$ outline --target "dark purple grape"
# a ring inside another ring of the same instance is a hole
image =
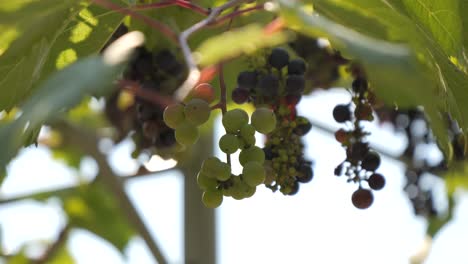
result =
[[[292,94],[299,94],[303,92],[305,87],[305,80],[304,76],[300,75],[288,75],[287,79],[286,80],[286,92]]]
[[[306,134],[311,130],[312,126],[312,125],[307,119],[307,122],[302,124],[297,125],[297,126],[293,131],[294,133],[300,136],[302,136]]]
[[[368,87],[368,85],[367,80],[361,77],[357,77],[352,83],[352,88],[355,93],[362,93],[366,91]]]
[[[285,97],[286,104],[289,106],[294,106],[298,104],[301,99],[302,96],[299,94],[287,94]]]
[[[174,146],[176,143],[175,134],[173,129],[169,129],[159,135],[159,137],[155,143],[155,146],[158,148],[166,148]]]
[[[279,82],[278,78],[274,75],[270,74],[267,74],[261,78],[259,85],[259,89],[261,94],[267,96],[274,96],[278,95],[279,87]]]
[[[297,181],[302,183],[306,183],[311,181],[313,177],[313,171],[311,166],[307,164],[301,164],[299,167],[299,173],[297,177],[296,176]]]
[[[180,74],[183,70],[183,65],[178,62],[176,57],[168,50],[162,50],[155,55],[155,62],[159,69],[172,75],[176,75]]]
[[[368,171],[374,171],[379,167],[380,163],[380,158],[379,154],[373,151],[369,151],[371,152],[368,152],[362,161],[361,166],[364,169]]]
[[[289,61],[289,55],[287,51],[285,49],[281,48],[274,48],[271,53],[268,59],[268,63],[272,66],[278,69],[280,69],[287,65]]]
[[[242,104],[248,101],[249,97],[249,91],[243,88],[238,87],[233,90],[231,96],[233,101],[237,104]]]
[[[385,179],[382,174],[377,173],[375,173],[371,175],[368,180],[369,187],[374,190],[381,190],[385,185]]]
[[[355,191],[352,195],[352,202],[355,207],[359,209],[366,209],[370,207],[372,205],[373,201],[373,195],[371,191],[366,189],[359,188],[359,189]]]
[[[349,159],[355,161],[359,161],[363,159],[367,154],[369,152],[369,148],[367,143],[361,142],[357,142],[353,144],[347,149],[347,155]]]
[[[333,110],[333,116],[336,122],[341,123],[352,120],[351,119],[351,113],[349,107],[349,105],[342,104],[338,104]]]
[[[254,89],[257,84],[257,73],[252,71],[244,71],[240,73],[239,74],[237,78],[237,84],[240,85],[238,86],[247,90]]]
[[[265,159],[268,160],[272,160],[276,155],[273,153],[271,148],[269,147],[264,147],[263,150],[265,155]]]
[[[336,176],[341,176],[343,168],[343,163],[341,163],[341,164],[337,166],[334,170],[335,177]]]
[[[299,189],[299,184],[296,180],[291,187],[291,191],[286,195],[294,195],[298,193]]]
[[[288,65],[288,74],[301,75],[302,75],[305,73],[306,69],[306,65],[303,59],[294,59],[290,61]]]

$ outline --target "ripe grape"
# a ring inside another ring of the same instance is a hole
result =
[[[189,94],[184,100],[184,102],[189,102],[191,99],[196,98],[201,99],[209,103],[213,102],[215,98],[214,90],[211,84],[207,83],[199,83],[195,88],[191,90]]]
[[[343,163],[339,165],[334,169],[334,172],[335,176],[341,176],[343,168]]]
[[[287,65],[289,61],[289,55],[287,51],[285,49],[281,48],[274,48],[271,53],[268,59],[268,63],[272,66],[278,69],[280,69]]]
[[[209,208],[215,208],[221,205],[221,204],[223,200],[223,196],[222,191],[218,190],[208,190],[204,192],[202,196],[202,200],[205,206]]]
[[[217,188],[218,183],[216,179],[208,177],[204,172],[200,171],[197,175],[197,182],[199,186],[202,190],[213,190]]]
[[[259,84],[259,91],[262,95],[267,96],[274,96],[278,95],[279,89],[279,78],[272,74],[268,74],[264,76],[263,76]]]
[[[349,158],[354,161],[358,161],[363,159],[367,154],[369,151],[369,147],[367,143],[358,141],[360,142],[353,143],[347,150],[347,152],[348,158]]]
[[[265,134],[267,134],[271,132],[275,129],[276,125],[276,117],[273,111],[267,108],[263,107],[258,107],[254,112],[251,117],[251,123],[254,128],[259,132]]]
[[[248,115],[244,110],[240,109],[235,109],[228,111],[223,115],[222,122],[227,132],[231,133],[235,133],[239,130],[246,124],[247,124],[249,119]]]
[[[307,120],[305,122],[298,125],[293,129],[294,133],[300,136],[302,136],[306,134],[311,130],[312,126],[312,125],[309,120],[305,119]]]
[[[254,161],[263,164],[265,160],[265,155],[264,151],[260,148],[256,146],[252,146],[249,148],[245,149],[240,152],[239,157],[239,161],[242,166],[251,161]]]
[[[242,104],[248,101],[249,96],[250,92],[244,88],[238,87],[233,90],[231,96],[232,100],[237,104]]]
[[[254,187],[264,182],[265,178],[265,171],[261,163],[255,161],[251,161],[244,164],[243,169],[242,175],[244,182],[248,185],[252,187]]]
[[[380,157],[377,152],[371,151],[367,153],[362,161],[361,166],[364,169],[368,171],[374,171],[379,167],[380,163]]]
[[[374,190],[381,190],[385,185],[385,179],[382,175],[378,173],[375,173],[371,175],[368,180],[369,187]]]
[[[298,182],[296,180],[291,187],[289,193],[288,191],[287,195],[294,195],[298,193],[299,189],[299,187],[300,187]]]
[[[199,137],[199,133],[197,127],[187,122],[183,122],[183,123],[177,126],[175,130],[175,137],[177,142],[184,146],[188,146],[192,145],[197,141]]]
[[[162,50],[156,54],[155,59],[156,65],[162,70],[172,75],[177,75],[181,73],[183,69],[183,66],[179,63],[174,55],[168,50]]]
[[[333,116],[336,121],[336,122],[343,123],[351,120],[351,113],[349,107],[349,105],[341,104],[335,107],[333,111]]]
[[[227,154],[231,154],[235,152],[236,152],[239,147],[239,141],[236,135],[230,134],[226,134],[222,136],[219,141],[219,146],[222,151]]]
[[[211,111],[211,109],[208,103],[202,99],[194,98],[187,103],[184,109],[185,116],[188,121],[195,125],[200,125],[208,121]]]
[[[304,76],[300,75],[289,75],[286,80],[286,91],[291,94],[299,94],[303,92],[305,87],[305,80]]]
[[[359,189],[355,191],[352,195],[352,202],[355,207],[359,209],[366,209],[370,207],[372,205],[373,201],[373,195],[371,191],[366,189],[360,188]]]
[[[298,182],[305,183],[306,183],[312,180],[313,176],[313,171],[310,165],[306,164],[301,164],[299,167],[298,171],[300,172],[297,177],[296,176]]]
[[[246,71],[239,73],[238,77],[237,78],[237,83],[239,86],[239,87],[244,89],[247,90],[254,89],[257,84],[257,76],[256,72]]]
[[[184,110],[184,106],[181,104],[173,104],[166,107],[163,114],[163,119],[167,126],[174,129],[179,125],[185,120]]]
[[[294,59],[290,61],[288,65],[288,74],[293,74],[302,75],[305,73],[306,69],[306,65],[303,59]]]
[[[338,142],[343,143],[345,143],[348,139],[348,135],[347,131],[343,129],[339,129],[339,130],[335,132],[335,138]]]

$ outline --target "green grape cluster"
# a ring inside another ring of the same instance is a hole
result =
[[[208,102],[199,98],[193,98],[185,104],[181,103],[170,105],[165,108],[163,115],[164,122],[169,127],[175,130],[175,138],[178,143],[186,147],[193,145],[198,140],[199,136],[198,127],[208,121],[211,112],[211,108]]]

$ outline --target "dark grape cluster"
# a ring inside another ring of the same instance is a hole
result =
[[[271,112],[275,119],[275,122],[255,124],[255,112],[252,116],[252,124],[256,130],[267,135],[264,150],[265,161],[264,165],[266,173],[264,184],[273,191],[280,190],[283,194],[292,195],[298,192],[300,183],[309,182],[313,177],[312,162],[305,159],[303,152],[304,148],[301,137],[308,133],[311,128],[310,122],[304,117],[297,115],[296,108],[304,92],[306,83],[304,76],[307,69],[306,62],[299,58],[290,58],[290,54],[284,48],[274,48],[267,56],[265,66],[254,70],[241,72],[237,78],[237,86],[232,93],[232,100],[239,104],[247,102],[253,103],[257,108],[256,112]]]
[[[320,41],[318,39],[312,38],[302,35],[298,35],[294,42],[290,43],[290,47],[301,57],[308,63],[307,71],[305,73],[305,77],[308,82],[307,91],[312,90],[314,88],[323,88],[325,89],[330,87],[340,78],[340,72],[339,70],[340,66],[348,64],[348,60],[342,57],[338,51],[331,50],[328,46],[320,45]],[[299,64],[297,67],[302,68]]]
[[[338,176],[344,175],[348,177],[348,181],[358,183],[360,187],[352,194],[352,202],[355,207],[361,209],[365,209],[371,206],[373,202],[373,195],[372,190],[381,190],[385,185],[385,179],[382,174],[376,172],[380,165],[380,155],[376,152],[370,149],[368,142],[365,139],[369,132],[364,131],[361,125],[361,121],[369,121],[373,120],[372,107],[369,97],[373,96],[369,89],[367,80],[364,77],[357,75],[353,82],[351,91],[352,95],[352,103],[346,104],[340,104],[335,107],[333,111],[333,116],[336,122],[341,123],[353,123],[352,129],[346,129],[342,128],[335,132],[335,136],[336,140],[341,143],[346,150],[346,160],[336,167],[334,174]],[[362,182],[367,182],[369,189],[362,185]],[[354,110],[350,109],[352,105],[356,106]]]
[[[138,155],[142,150],[149,149],[155,149],[162,153],[165,150],[173,149],[176,145],[176,138],[175,131],[164,122],[163,115],[165,105],[160,105],[143,98],[130,93],[122,89],[117,89],[115,93],[108,98],[106,105],[106,115],[111,123],[117,128],[117,140],[122,139],[132,132],[132,138],[135,142],[136,148],[134,156]],[[139,89],[146,90],[162,96],[171,96],[183,81],[186,74],[186,71],[183,65],[170,50],[165,49],[153,52],[144,47],[139,47],[123,73],[122,80],[132,82],[132,85],[137,85]],[[125,27],[121,25],[114,35],[118,35],[126,32]],[[116,39],[115,36],[110,39]]]

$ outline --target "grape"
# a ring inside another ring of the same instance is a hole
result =
[[[297,181],[302,183],[306,183],[312,180],[313,176],[313,171],[310,165],[306,164],[301,164],[298,170],[299,170],[300,174],[297,177]]]
[[[373,119],[372,112],[372,108],[371,106],[367,104],[362,104],[364,105],[359,105],[355,110],[355,115],[358,119],[362,120],[366,120],[370,121]]]
[[[293,74],[302,75],[305,73],[306,69],[306,65],[303,59],[294,59],[290,61],[288,65],[288,74]]]
[[[231,176],[231,168],[229,164],[222,162],[220,163],[219,163],[216,176],[217,180],[222,181],[227,181]]]
[[[204,192],[202,196],[202,200],[205,206],[209,208],[215,208],[221,205],[221,204],[223,200],[223,196],[222,191],[218,190],[208,190]]]
[[[265,171],[261,163],[255,161],[251,161],[244,164],[242,173],[244,182],[248,185],[252,187],[254,187],[264,182],[265,178]]]
[[[201,99],[195,98],[189,101],[184,109],[185,116],[188,121],[195,125],[200,125],[208,121],[211,111],[211,109],[208,103]]]
[[[289,55],[287,51],[285,49],[281,48],[274,48],[271,53],[268,59],[268,63],[272,66],[278,69],[280,69],[287,65],[289,61]]]
[[[286,80],[286,91],[291,94],[299,94],[303,92],[305,87],[305,78],[301,75],[289,75]]]
[[[294,133],[300,136],[302,136],[306,134],[311,130],[312,126],[312,125],[306,118],[306,122],[298,125],[293,129]]]
[[[353,144],[347,149],[347,153],[348,157],[349,158],[354,161],[358,161],[363,159],[367,154],[369,152],[369,148],[367,143],[361,142],[357,142]]]
[[[334,170],[334,174],[337,176],[341,176],[343,168],[343,164],[341,164],[337,166]]]
[[[172,75],[177,75],[182,72],[183,68],[183,66],[179,63],[174,55],[168,50],[163,50],[161,51],[155,55],[155,61],[157,66],[162,70]]]
[[[335,132],[335,138],[338,142],[343,143],[347,142],[348,138],[348,134],[346,130],[342,129],[339,129],[339,130]]]
[[[235,89],[232,92],[231,96],[233,101],[237,104],[242,104],[248,101],[249,95],[250,92],[243,88],[239,87]]]
[[[231,134],[226,134],[222,136],[219,141],[219,146],[222,151],[227,154],[231,154],[235,152],[236,152],[239,147],[239,141],[237,137],[235,135]]]
[[[359,209],[366,209],[370,207],[372,205],[373,201],[373,195],[371,191],[366,189],[359,188],[359,189],[355,191],[352,195],[352,202],[355,207]]]
[[[232,197],[237,200],[240,200],[245,198],[245,193],[244,191],[245,187],[245,183],[241,181],[240,177],[233,177],[232,180],[233,184],[230,189],[230,192],[227,194],[231,194]]]
[[[184,122],[175,128],[175,137],[177,142],[184,146],[188,146],[192,145],[197,141],[199,137],[199,133],[197,127],[188,122]]]
[[[189,94],[184,100],[184,102],[189,102],[191,99],[196,98],[201,99],[209,103],[213,102],[215,98],[215,96],[213,88],[210,83],[199,83],[195,88],[191,90]]]
[[[264,107],[260,107],[255,110],[251,117],[251,123],[254,128],[259,132],[265,134],[267,134],[271,132],[275,129],[276,125],[276,118],[274,112],[269,109]]]
[[[295,181],[291,187],[291,190],[286,194],[289,195],[294,195],[298,193],[299,189],[299,182]]]
[[[269,96],[274,96],[278,95],[279,89],[279,80],[276,76],[271,74],[266,74],[268,75],[263,76],[259,84],[259,90],[262,95]]]
[[[210,158],[205,159],[202,165],[201,172],[205,175],[210,178],[216,179],[220,181],[225,181],[229,179],[231,175],[231,170],[230,166],[226,163],[220,161],[218,158],[214,157],[210,157]]]
[[[352,120],[351,119],[351,113],[349,107],[349,105],[340,104],[335,107],[333,111],[333,116],[336,121],[337,122],[341,123]]]
[[[256,72],[246,71],[243,72],[239,73],[238,77],[237,78],[237,82],[239,86],[240,87],[245,89],[246,90],[254,89],[257,83],[257,76]]]
[[[368,171],[374,171],[379,167],[380,163],[380,157],[376,152],[372,151],[371,151],[367,153],[362,161],[361,166],[364,169]]]
[[[263,164],[265,160],[265,155],[264,151],[260,148],[256,146],[251,146],[250,148],[242,150],[239,155],[239,161],[242,166],[251,161],[254,161]]]
[[[385,185],[385,179],[382,175],[378,173],[375,173],[371,175],[368,180],[369,187],[374,190],[381,190]]]
[[[184,106],[181,104],[173,104],[166,107],[163,114],[163,119],[167,126],[174,129],[183,122],[185,118],[184,111]]]
[[[216,179],[208,177],[208,176],[201,171],[197,174],[197,182],[199,186],[202,190],[215,190],[217,187],[218,183]]]
[[[361,77],[357,77],[352,83],[352,88],[355,93],[362,93],[366,91],[368,87],[368,85],[367,80]]]
[[[241,129],[244,125],[248,123],[249,118],[247,113],[244,110],[240,109],[234,109],[229,111],[228,111],[223,115],[222,122],[227,132],[232,133],[237,133],[237,131]]]
[[[288,106],[294,106],[298,104],[301,99],[301,95],[299,94],[287,94],[285,98],[285,100]]]
[[[265,159],[270,160],[271,160],[276,156],[273,152],[271,148],[272,147],[264,147],[263,150],[265,155]]]
[[[254,145],[256,140],[255,137],[255,129],[252,125],[248,124],[245,124],[240,130],[240,135],[241,137],[247,145]]]

